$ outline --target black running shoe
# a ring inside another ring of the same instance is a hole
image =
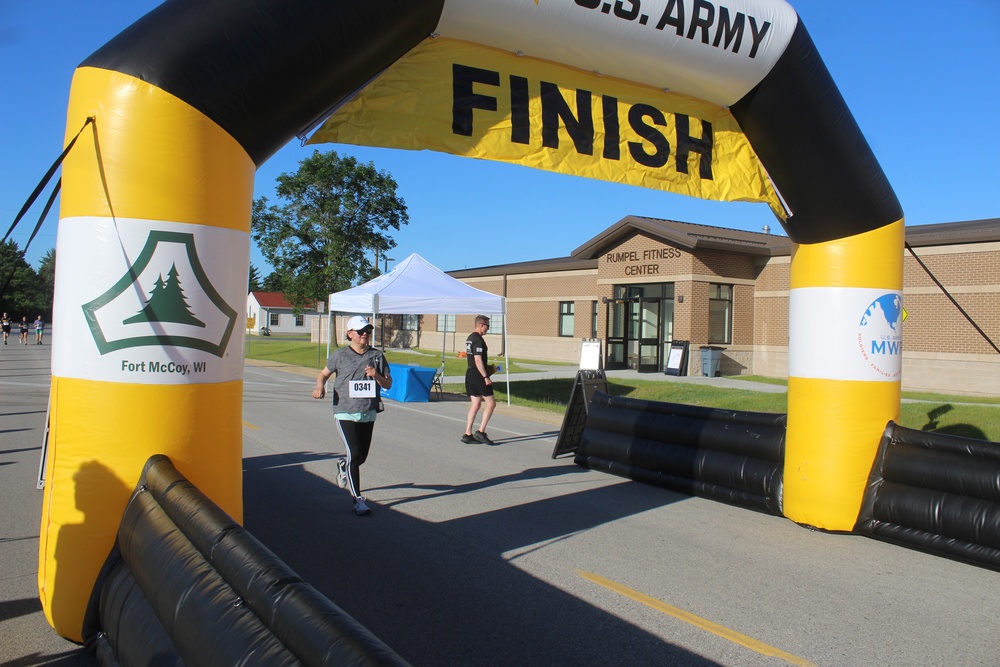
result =
[[[465,444],[476,444],[480,441],[475,438],[475,437],[471,435],[463,434],[461,438],[461,442]]]
[[[485,432],[480,431],[476,431],[473,436],[477,442],[487,445],[494,445],[495,443],[487,436]]]
[[[360,496],[354,499],[353,509],[354,513],[359,516],[365,516],[370,514],[371,512],[370,508],[367,505],[364,497]]]

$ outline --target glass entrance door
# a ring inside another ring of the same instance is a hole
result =
[[[661,331],[662,325],[661,316],[661,298],[640,298],[635,305],[638,312],[638,318],[636,330],[637,356],[637,371],[642,372],[656,372],[660,369]]]
[[[615,286],[615,298],[606,301],[605,369],[610,370],[632,369],[642,372],[660,372],[664,358],[664,348],[672,340],[674,284],[670,283],[661,284],[625,285]]]
[[[627,300],[621,299],[606,302],[606,320],[607,324],[605,362],[605,369],[610,370],[620,370],[628,367],[627,344],[628,338],[630,306]]]

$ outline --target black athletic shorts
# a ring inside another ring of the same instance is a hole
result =
[[[487,385],[485,380],[476,368],[469,368],[466,373],[465,382],[466,388],[466,392],[469,397],[477,396],[486,397],[490,397],[494,395],[493,389],[492,385]]]

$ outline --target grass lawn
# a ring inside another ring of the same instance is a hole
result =
[[[904,392],[904,399],[919,400],[920,402],[903,401],[899,424],[908,428],[941,432],[961,436],[1000,442],[1000,398],[990,397],[951,396]],[[610,379],[608,383],[610,394],[661,402],[667,402],[735,410],[775,413],[787,413],[787,394],[713,387],[699,384],[623,379]],[[552,412],[564,412],[572,390],[573,379],[546,379],[511,383],[511,403]],[[495,389],[498,402],[507,403],[506,387],[499,382]],[[444,386],[445,391],[464,393],[464,386],[456,384]]]
[[[311,343],[307,340],[269,337],[260,338],[256,337],[249,341],[245,352],[247,358],[284,363],[318,369],[325,364],[327,356],[327,346]],[[430,368],[439,368],[441,364],[441,351],[425,349],[397,350],[391,349],[386,351],[386,357],[391,365],[412,365]],[[466,358],[459,358],[453,354],[447,354],[445,358],[445,375],[461,376],[465,374],[467,363]],[[524,362],[536,365],[573,365],[510,359],[509,373],[532,372],[533,369],[524,367]],[[492,363],[504,364],[503,358],[492,357]]]
[[[900,423],[907,428],[930,430],[992,441],[1000,443],[1000,397],[983,397],[940,395],[923,392],[903,392]],[[651,380],[610,379],[608,388],[612,395],[633,397],[647,400],[739,410],[775,413],[787,413],[787,394],[714,387],[705,385]],[[254,337],[248,342],[247,357],[319,369],[326,361],[326,347],[300,340]],[[573,379],[546,379],[514,382],[511,386],[511,404],[557,413],[564,412],[572,389]],[[385,354],[391,365],[415,365],[437,369],[441,362],[441,351],[421,349],[409,351],[390,350]],[[445,357],[445,376],[462,376],[467,368],[467,360],[450,355]],[[511,358],[509,371],[513,374],[532,371],[523,364],[545,365],[545,362]],[[745,376],[738,379],[775,384],[788,385],[785,379]],[[507,403],[506,384],[499,382],[495,386],[498,403]],[[464,394],[464,384],[447,384],[444,390],[453,393]]]

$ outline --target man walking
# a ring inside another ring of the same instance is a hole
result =
[[[465,381],[467,394],[471,402],[467,417],[466,430],[460,441],[467,444],[480,443],[490,445],[496,444],[486,435],[486,427],[496,407],[488,358],[488,348],[483,336],[489,330],[490,322],[489,318],[483,315],[478,315],[475,320],[474,330],[466,339],[466,354],[468,365]],[[476,416],[481,407],[483,408],[479,429],[473,432]]]

